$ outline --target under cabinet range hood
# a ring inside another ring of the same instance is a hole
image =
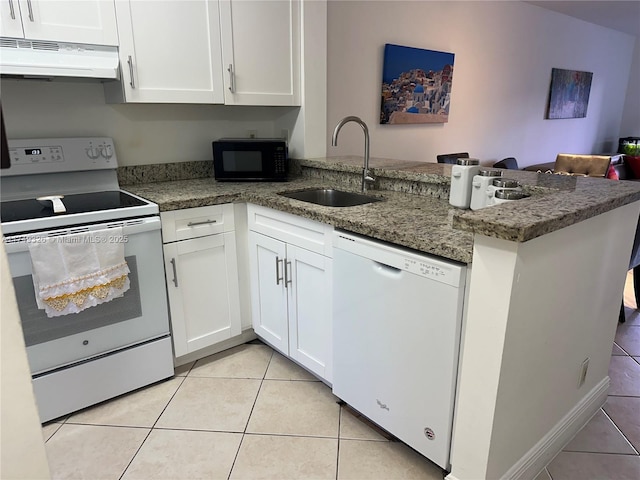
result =
[[[44,41],[37,41],[9,38],[0,38],[0,74],[25,77],[65,77],[107,79],[119,79],[118,47]]]

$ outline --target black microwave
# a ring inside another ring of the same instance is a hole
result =
[[[263,138],[257,139],[240,139],[224,138],[212,142],[213,151],[214,176],[216,180],[225,181],[287,181],[289,168],[288,151],[286,141],[281,139],[267,139]]]

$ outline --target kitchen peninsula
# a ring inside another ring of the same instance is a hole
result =
[[[360,181],[361,157],[299,160],[299,175],[289,183],[218,183],[212,178],[154,177],[157,166],[121,167],[120,184],[128,190],[159,204],[161,212],[224,203],[253,203],[301,216],[352,232],[464,263],[469,265],[466,293],[449,479],[508,478],[533,478],[605,402],[609,383],[608,367],[627,267],[640,208],[640,185],[635,183],[507,170],[504,176],[517,179],[531,196],[526,199],[473,212],[454,209],[448,203],[450,165],[371,159],[370,168],[378,183],[369,193],[386,201],[348,208],[324,207],[282,197],[277,193],[323,186],[357,191]],[[154,178],[155,183],[140,183],[140,178]],[[200,170],[206,162],[191,162]]]

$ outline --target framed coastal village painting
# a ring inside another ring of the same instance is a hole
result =
[[[403,124],[448,123],[454,62],[454,54],[443,52],[390,44],[386,44],[384,50],[380,124]]]
[[[552,75],[547,113],[547,119],[582,118],[586,117],[592,79],[594,73],[553,68]]]

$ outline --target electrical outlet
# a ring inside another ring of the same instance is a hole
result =
[[[589,362],[589,357],[588,357],[581,363],[580,373],[579,377],[578,388],[582,386],[585,382],[588,370]]]
[[[254,139],[252,138],[257,138],[257,130],[248,130],[248,137]]]

